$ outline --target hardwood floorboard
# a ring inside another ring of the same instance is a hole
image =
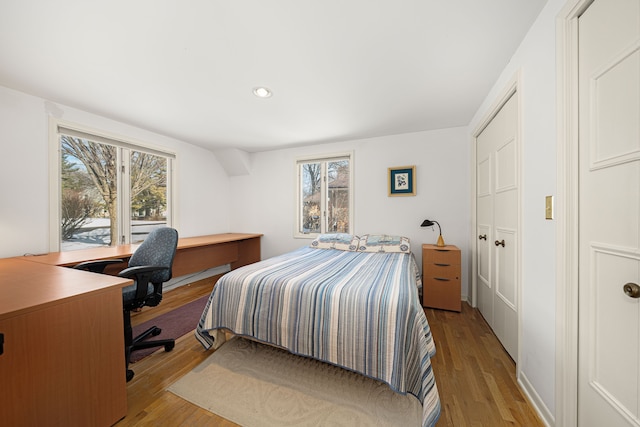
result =
[[[236,426],[236,424],[222,418],[184,400],[167,391],[166,388],[190,371],[207,358],[212,353],[204,350],[191,332],[177,339],[173,351],[165,352],[162,348],[140,361],[130,365],[135,373],[134,378],[127,384],[128,404],[127,416],[115,425],[119,427],[136,426],[171,426],[186,425],[195,427],[200,426]],[[214,276],[164,293],[162,303],[156,307],[145,307],[142,311],[132,314],[132,325],[137,325],[194,300],[209,294],[220,276]]]
[[[210,294],[215,284],[222,275],[219,275],[194,282],[164,293],[163,299],[157,307],[144,307],[138,312],[134,312],[131,317],[132,325],[135,326],[160,315],[168,312],[199,298]]]
[[[515,375],[515,364],[477,310],[463,302],[462,312],[458,313],[431,309],[425,309],[436,345],[436,355],[432,360],[432,365],[440,395],[442,410],[438,427],[451,426],[455,427],[462,426],[492,427],[497,426],[544,426],[519,387]]]
[[[437,352],[432,363],[440,396],[442,409],[438,427],[544,426],[516,383],[515,365],[477,310],[463,302],[462,313],[425,309],[436,345]],[[176,340],[176,347],[168,353],[161,349],[131,366],[135,373],[134,379],[127,384],[128,402],[128,414],[116,427],[137,426],[237,426],[234,423],[209,412],[166,391],[167,387],[206,359],[212,352],[204,351],[191,332]],[[132,323],[136,325],[210,293],[219,277],[214,277],[193,283],[165,293],[162,303],[158,307],[146,308],[132,316]]]

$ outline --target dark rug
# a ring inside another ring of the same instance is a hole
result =
[[[142,333],[149,328],[153,326],[159,327],[162,331],[158,336],[148,338],[149,340],[175,338],[176,339],[194,330],[197,326],[209,296],[204,296],[180,307],[143,323],[133,327],[133,335],[134,337]],[[163,346],[153,348],[137,350],[131,353],[130,360],[132,363],[140,360],[152,353],[160,349],[164,351]]]

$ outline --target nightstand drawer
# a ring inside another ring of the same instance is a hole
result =
[[[458,279],[446,279],[442,280],[434,279],[427,279],[424,285],[423,291],[426,292],[423,297],[423,306],[455,311],[461,311],[460,282]]]
[[[460,250],[429,249],[424,252],[424,259],[427,263],[432,264],[459,265],[460,265]]]
[[[460,266],[453,264],[432,264],[427,266],[424,275],[426,281],[431,278],[438,279],[459,279]],[[425,269],[424,265],[422,269]]]

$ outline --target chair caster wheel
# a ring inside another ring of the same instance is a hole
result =
[[[166,344],[165,347],[165,351],[168,352],[172,350],[174,348],[175,344],[176,343],[169,343],[171,344]]]
[[[155,327],[151,333],[152,336],[156,336],[158,335],[163,331],[160,328],[156,327]]]
[[[126,381],[129,382],[134,376],[134,372],[131,370],[127,369],[126,372]]]

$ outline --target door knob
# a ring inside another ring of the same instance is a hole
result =
[[[623,286],[623,290],[626,295],[632,298],[640,298],[640,286],[634,283],[627,283]]]
[[[487,240],[487,235],[485,234],[483,235],[479,235],[478,238],[480,240]]]
[[[500,246],[505,247],[505,241],[504,239],[501,241],[496,240],[494,243],[495,243],[495,246]]]

